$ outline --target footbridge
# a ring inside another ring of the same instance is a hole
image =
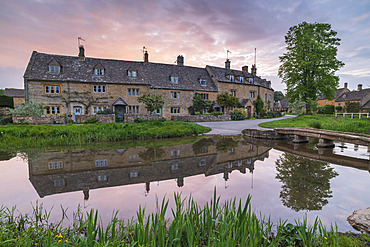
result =
[[[311,128],[278,128],[273,130],[277,133],[276,137],[278,137],[277,139],[283,138],[289,135],[294,135],[293,143],[303,143],[308,142],[307,137],[318,138],[319,140],[318,147],[334,147],[333,141],[345,142],[350,143],[367,146],[370,146],[370,135],[345,132],[341,132],[328,130],[315,129]]]

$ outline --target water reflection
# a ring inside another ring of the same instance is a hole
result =
[[[5,161],[9,160],[14,157],[17,156],[13,154],[8,152],[2,151],[0,149],[0,161]]]
[[[225,181],[229,179],[229,174],[235,169],[242,173],[253,172],[255,160],[263,160],[268,157],[269,147],[255,145],[235,138],[221,138],[217,139],[205,138],[194,143],[170,146],[154,147],[142,147],[106,149],[83,149],[56,151],[34,152],[27,152],[29,169],[29,178],[36,191],[41,198],[50,195],[75,191],[82,191],[85,200],[90,199],[89,191],[93,189],[141,183],[145,184],[145,193],[150,193],[151,183],[166,180],[175,179],[178,187],[184,186],[186,177],[202,174],[209,176],[223,173]]]
[[[282,189],[280,193],[280,197],[284,205],[296,211],[305,210],[321,210],[328,202],[328,198],[332,197],[332,192],[330,189],[330,180],[339,174],[325,162],[316,161],[288,153],[284,153],[275,163],[277,173],[276,177],[282,184]]]

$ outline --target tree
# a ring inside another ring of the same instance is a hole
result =
[[[275,161],[277,173],[276,177],[282,184],[282,190],[280,193],[280,197],[284,205],[296,211],[305,210],[321,210],[328,202],[328,198],[332,197],[332,192],[330,189],[330,179],[331,179],[339,175],[328,163],[317,161],[286,153],[284,153],[280,158]]]
[[[40,116],[44,114],[43,104],[41,103],[36,103],[31,101],[27,101],[17,106],[13,109],[9,109],[9,113],[13,115],[22,116]]]
[[[217,96],[217,103],[221,106],[226,108],[226,112],[229,112],[230,107],[238,106],[239,100],[236,96],[232,96],[228,93],[226,92],[223,94],[221,94]]]
[[[263,100],[261,99],[260,95],[258,95],[256,101],[254,101],[255,108],[255,112],[258,113],[259,113],[263,112],[264,104]]]
[[[150,114],[154,111],[160,109],[164,106],[165,102],[163,96],[163,95],[155,93],[147,93],[149,94],[145,94],[137,98],[138,102],[143,103],[144,103],[147,110]]]
[[[285,38],[287,52],[282,55],[279,59],[282,64],[280,65],[278,75],[287,86],[287,97],[292,99],[293,101],[300,100],[306,104],[306,113],[310,112],[309,100],[315,100],[319,96],[323,96],[328,99],[332,99],[338,86],[339,77],[335,76],[335,72],[345,64],[336,58],[337,54],[337,48],[340,44],[340,39],[336,38],[337,32],[331,29],[331,24],[301,22],[299,25],[290,28]]]
[[[284,99],[284,94],[280,91],[274,91],[274,100],[275,102],[280,101],[283,99]]]
[[[196,92],[193,98],[193,104],[189,109],[189,110],[193,115],[195,112],[199,112],[203,109],[207,108],[211,111],[212,111],[212,107],[214,104],[214,102],[212,101],[202,99],[200,94]]]

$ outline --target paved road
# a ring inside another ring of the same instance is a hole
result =
[[[264,129],[260,127],[259,128],[258,124],[265,122],[273,121],[283,119],[295,117],[296,116],[291,115],[287,115],[282,117],[277,118],[265,119],[254,119],[238,121],[233,121],[211,122],[198,122],[197,124],[213,128],[211,129],[213,130],[209,132],[204,134],[205,135],[242,135],[241,131],[244,129]]]

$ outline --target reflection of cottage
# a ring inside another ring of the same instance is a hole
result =
[[[30,180],[40,197],[54,194],[80,190],[84,192],[84,197],[87,201],[89,194],[89,190],[105,187],[109,187],[132,184],[145,183],[145,191],[149,194],[151,182],[175,179],[178,187],[184,186],[186,177],[202,174],[208,176],[225,173],[227,180],[230,173],[235,170],[245,173],[247,169],[252,172],[254,168],[254,162],[268,157],[268,152],[270,148],[234,141],[235,145],[228,147],[223,151],[218,151],[216,144],[212,139],[204,140],[198,144],[188,144],[157,148],[153,149],[140,147],[126,149],[96,150],[92,149],[67,151],[50,151],[42,153],[28,153]]]
[[[360,108],[360,112],[365,112],[369,110],[370,110],[370,88],[362,89],[362,84],[358,84],[358,88],[357,91],[349,91],[344,93],[339,97],[335,100],[335,106],[340,106],[345,107],[346,102],[352,102],[359,103]]]
[[[4,93],[4,95],[11,97],[13,97],[13,102],[15,107],[16,106],[22,104],[24,101],[25,103],[25,93],[24,89],[23,89],[5,88]]]
[[[256,73],[257,69],[254,64],[250,73],[247,65],[240,70],[230,69],[230,59],[226,60],[224,68],[209,66],[202,68],[184,66],[184,56],[178,56],[176,65],[172,64],[162,64],[149,62],[148,53],[144,53],[144,62],[139,62],[85,57],[83,48],[81,45],[79,57],[48,54],[33,52],[24,75],[24,83],[27,100],[45,103],[46,107],[45,114],[50,115],[56,114],[61,115],[94,114],[105,109],[109,108],[121,114],[147,114],[144,105],[138,102],[137,98],[145,93],[154,92],[164,95],[168,99],[166,105],[156,113],[168,119],[177,115],[189,115],[188,107],[192,105],[192,100],[195,93],[199,93],[203,99],[215,101],[218,94],[226,92],[238,97],[250,114],[254,113],[253,102],[259,94],[265,103],[273,101],[273,90],[271,86],[271,82],[261,78]]]

